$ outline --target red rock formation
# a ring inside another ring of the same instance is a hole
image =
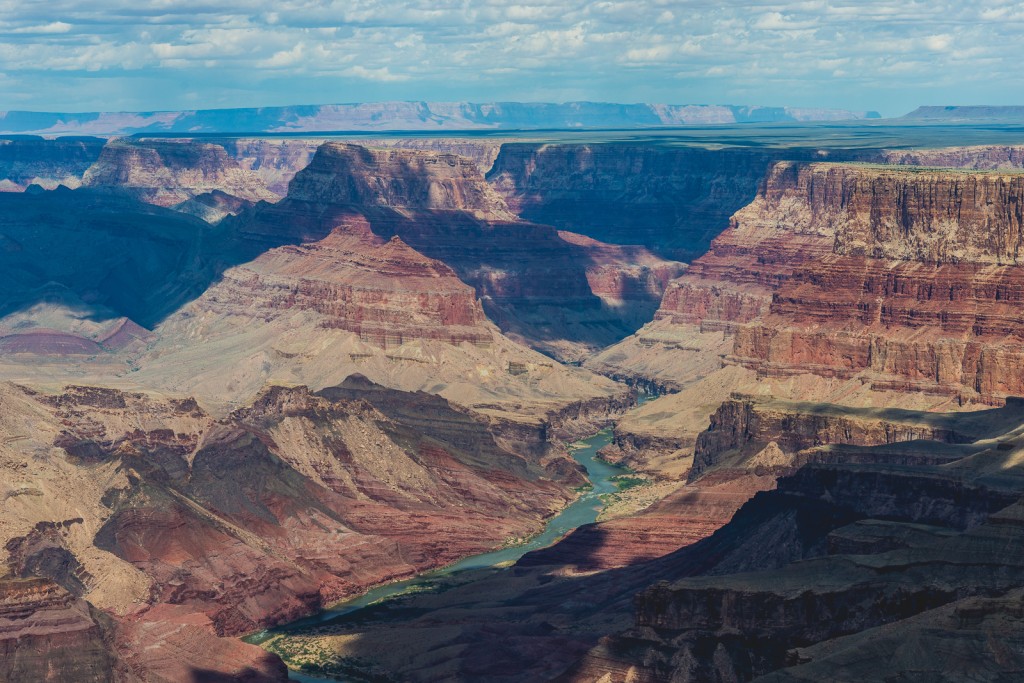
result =
[[[489,316],[508,334],[550,352],[578,358],[582,349],[612,342],[641,323],[636,314],[609,294],[627,295],[647,309],[660,295],[661,283],[678,265],[636,250],[615,250],[587,240],[564,241],[553,228],[515,220],[499,195],[487,184],[475,163],[455,155],[406,149],[371,150],[341,143],[326,143],[291,183],[288,197],[277,205],[260,207],[230,223],[231,229],[254,245],[317,240],[356,215],[364,217],[374,233],[387,239],[396,236],[417,251],[449,265],[463,281],[474,287]],[[607,304],[592,290],[588,273],[602,293],[609,292]]]
[[[109,389],[75,387],[53,397],[11,387],[3,402],[5,420],[35,420],[41,438],[53,434],[45,478],[32,480],[43,489],[23,488],[20,475],[3,484],[7,564],[20,576],[43,576],[64,586],[51,640],[40,646],[59,679],[70,664],[62,663],[63,641],[90,652],[86,635],[104,647],[94,620],[60,616],[69,609],[88,612],[87,604],[63,593],[66,589],[102,605],[113,620],[113,644],[120,664],[141,680],[178,680],[205,670],[241,680],[280,680],[280,662],[251,647],[220,639],[295,619],[371,585],[410,575],[535,532],[543,519],[564,505],[582,479],[563,452],[550,446],[518,454],[505,448],[506,436],[492,433],[491,421],[432,395],[395,392],[362,380],[314,395],[304,388],[267,390],[255,403],[217,422],[190,400],[166,400]],[[51,477],[58,477],[61,495],[73,489],[80,518],[32,522],[64,503],[48,501]],[[32,455],[33,441],[12,447],[5,440],[0,465],[15,470]],[[6,661],[16,672],[34,665],[13,643]],[[36,627],[47,620],[45,607],[32,607]],[[100,485],[74,483],[88,472]],[[109,675],[110,662],[103,659],[96,671]],[[133,602],[124,596],[139,581]],[[11,643],[25,642],[22,630]],[[0,596],[0,623],[6,618]]]
[[[0,577],[0,676],[3,680],[16,681],[107,683],[115,680],[113,656],[105,642],[103,629],[91,613],[88,604],[47,579]]]
[[[654,323],[587,363],[588,367],[615,376],[650,382],[683,392],[643,411],[675,416],[675,436],[686,444],[731,391],[863,406],[893,405],[932,409],[999,404],[1008,396],[1024,393],[1024,357],[1019,352],[1024,323],[1020,314],[1024,271],[1016,262],[1016,244],[1022,223],[1015,207],[1024,188],[1024,175],[1006,173],[821,163],[811,164],[781,163],[773,167],[755,201],[734,215],[731,225],[682,276],[669,284]],[[670,424],[651,431],[649,423],[637,436],[662,436]],[[630,427],[641,428],[639,414]]]
[[[265,311],[266,315],[280,316],[292,311],[311,311],[318,315],[321,326],[356,332],[361,340],[386,348],[419,339],[441,340],[453,344],[464,342],[490,345],[493,336],[473,289],[460,282],[448,266],[420,255],[396,237],[386,241],[373,234],[366,220],[354,215],[319,242],[275,249],[248,264],[227,272],[214,295],[203,300],[208,311],[223,312],[233,307]]]
[[[989,403],[1024,390],[1024,376],[1014,368],[1021,364],[1011,341],[1021,334],[1021,320],[1016,311],[1020,287],[1014,236],[1020,224],[1012,207],[1024,187],[1024,178],[1011,175],[901,171],[843,166],[776,167],[760,200],[736,216],[735,236],[747,235],[774,219],[773,241],[757,252],[763,264],[743,266],[750,273],[757,267],[764,293],[773,297],[762,321],[738,328],[734,350],[736,360],[766,373],[791,372],[800,367],[822,375],[849,376],[865,371],[882,386],[919,386]],[[789,235],[799,241],[783,247]],[[749,258],[732,249],[733,257]]]

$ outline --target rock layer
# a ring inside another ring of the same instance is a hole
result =
[[[310,164],[292,180],[288,197],[274,206],[263,206],[231,223],[234,230],[255,244],[318,240],[354,215],[364,217],[373,233],[388,240],[396,236],[412,248],[451,267],[460,278],[475,289],[489,317],[506,333],[555,355],[579,357],[581,350],[613,341],[640,324],[636,314],[623,305],[624,299],[604,301],[598,293],[624,295],[648,308],[659,297],[663,281],[681,267],[642,251],[615,250],[587,240],[566,241],[552,227],[517,221],[499,195],[487,183],[473,162],[451,154],[401,149],[373,150],[340,143],[323,144]],[[587,278],[595,279],[596,293]]]
[[[87,603],[73,596],[60,586],[44,579],[2,577],[0,581],[0,675],[4,680],[59,681],[81,681],[91,683],[108,683],[115,680],[113,656],[104,640],[103,630],[91,613]]]
[[[851,682],[850,657],[871,651],[873,639],[905,628],[926,638],[939,634],[914,630],[949,615],[951,606],[974,605],[974,620],[1002,620],[1002,594],[1019,589],[1024,576],[1015,555],[1022,541],[1019,504],[1020,468],[1019,401],[1004,409],[943,418],[946,431],[979,436],[969,444],[949,446],[926,440],[897,444],[835,447],[817,464],[806,465],[780,480],[776,490],[757,494],[716,534],[674,555],[674,580],[653,585],[637,597],[634,628],[605,640],[560,680],[655,681],[752,680],[775,670],[766,680],[803,680],[813,672]],[[928,655],[888,649],[864,673],[868,680],[889,680],[932,665]],[[944,648],[970,650],[976,636],[971,628],[944,630]],[[983,671],[1016,664],[1005,661],[994,667],[972,659],[969,667]],[[787,429],[778,429],[773,442],[787,435]],[[981,680],[1000,680],[989,672]],[[965,600],[974,595],[995,600]]]
[[[433,395],[396,392],[355,378],[344,385],[314,395],[304,388],[270,388],[253,403],[217,421],[190,400],[77,386],[57,395],[40,394],[11,385],[3,385],[0,464],[9,474],[2,482],[4,558],[13,574],[37,578],[35,584],[5,581],[0,620],[9,620],[9,671],[28,672],[47,667],[54,679],[110,680],[110,649],[129,674],[145,680],[181,680],[204,670],[245,680],[281,680],[281,663],[237,642],[218,640],[296,618],[373,585],[421,571],[535,532],[545,518],[564,505],[583,479],[564,452],[548,442],[522,450],[501,426]],[[101,629],[85,601],[103,610],[111,631]],[[32,585],[50,597],[33,597]],[[67,647],[82,655],[71,662]]]
[[[861,406],[895,405],[931,409],[998,404],[1024,390],[1017,349],[1023,328],[1019,312],[1020,266],[1015,263],[1020,221],[1015,208],[1024,185],[1020,174],[830,163],[780,163],[773,167],[755,200],[734,215],[729,228],[713,241],[709,252],[691,264],[686,273],[669,284],[654,323],[589,361],[587,366],[607,374],[683,392],[644,408],[646,415],[678,415],[676,421],[630,419],[639,439],[673,435],[677,442],[688,446],[706,418],[733,391]],[[986,156],[979,150],[964,162]]]
[[[100,138],[85,138],[61,137],[51,140],[29,136],[9,139],[0,139],[0,192],[22,191],[32,184],[54,190],[59,184],[71,188],[80,187],[84,173],[99,157],[105,141]]]
[[[259,176],[245,170],[219,145],[195,141],[157,140],[121,140],[107,143],[97,160],[84,174],[83,184],[90,187],[129,194],[143,201],[168,207],[216,190],[247,201],[276,200],[279,196],[267,189]]]

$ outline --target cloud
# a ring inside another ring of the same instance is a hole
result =
[[[0,72],[9,75],[0,94],[0,108],[71,109],[141,109],[393,99],[572,99],[834,106],[882,109],[894,114],[924,101],[964,102],[967,96],[993,102],[1012,97],[1024,80],[1010,49],[1024,28],[1024,5],[1010,0],[749,0],[727,3],[705,0],[521,0],[512,5],[500,0],[154,0],[51,0],[47,4],[0,0]]]
[[[343,70],[343,73],[358,78],[372,81],[391,82],[407,81],[410,77],[402,74],[392,74],[387,67],[383,67],[374,69],[356,65]]]
[[[948,50],[953,43],[953,37],[949,35],[932,35],[924,38],[924,44],[927,49],[934,52],[944,52]]]
[[[12,30],[11,33],[16,34],[56,34],[67,33],[72,29],[72,25],[61,21],[55,21],[46,24],[31,26],[24,26]]]

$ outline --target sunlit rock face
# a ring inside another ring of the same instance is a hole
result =
[[[580,237],[561,235],[553,227],[520,221],[484,177],[476,163],[449,153],[402,149],[370,149],[342,143],[323,144],[307,168],[295,175],[286,198],[273,206],[263,205],[227,225],[253,245],[317,240],[358,216],[374,235],[386,239],[396,237],[417,252],[447,264],[462,281],[472,286],[489,317],[508,335],[558,357],[579,359],[583,353],[629,334],[649,315],[669,278],[682,271],[682,265],[658,257],[642,248],[618,248]]]
[[[1021,309],[1022,280],[1016,245],[1022,222],[1015,208],[1024,189],[1024,176],[1012,171],[985,171],[851,164],[786,162],[772,167],[754,201],[735,213],[728,228],[713,241],[707,253],[689,265],[686,273],[669,284],[654,320],[635,335],[591,358],[588,368],[683,392],[646,411],[676,413],[677,442],[690,445],[710,414],[734,391],[861,406],[891,406],[925,408],[995,405],[1024,391],[1024,361],[1018,352],[1024,327]],[[974,166],[1004,153],[977,151],[957,158]],[[956,156],[947,151],[924,154],[927,159]]]
[[[569,458],[537,428],[532,436],[428,394],[393,391],[356,376],[340,386],[314,393],[305,388],[269,388],[254,401],[218,421],[191,400],[77,385],[57,394],[41,394],[9,383],[0,386],[0,430],[16,437],[0,446],[0,465],[11,474],[0,485],[5,502],[3,563],[12,576],[0,580],[0,648],[4,648],[4,675],[40,680],[113,680],[114,666],[143,680],[180,680],[203,670],[238,676],[248,667],[263,680],[281,680],[280,662],[229,637],[292,619],[374,584],[409,575],[535,532],[543,519],[566,504],[583,479]],[[17,431],[25,424],[35,425],[32,434]]]

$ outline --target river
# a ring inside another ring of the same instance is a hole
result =
[[[611,428],[606,428],[587,438],[576,442],[569,447],[572,455],[585,469],[593,487],[548,521],[543,532],[523,544],[469,557],[442,568],[426,572],[408,580],[387,584],[371,590],[359,597],[340,603],[313,616],[249,636],[244,641],[253,644],[259,644],[279,633],[336,620],[379,602],[398,595],[428,588],[440,578],[462,571],[487,568],[513,563],[528,552],[550,546],[579,526],[595,522],[603,506],[600,496],[618,490],[613,477],[627,473],[625,469],[611,465],[597,457],[598,451],[612,441]],[[290,680],[312,683],[320,683],[328,679],[290,672]]]

